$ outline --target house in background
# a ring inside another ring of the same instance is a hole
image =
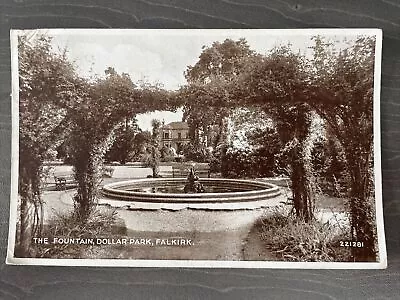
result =
[[[161,137],[161,144],[162,146],[174,148],[177,154],[181,153],[184,145],[190,143],[189,134],[189,125],[185,122],[172,122],[162,126],[161,129],[162,134]]]

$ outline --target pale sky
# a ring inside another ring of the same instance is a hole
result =
[[[53,38],[52,44],[55,49],[67,47],[69,59],[74,62],[80,75],[84,77],[89,77],[97,75],[103,76],[106,67],[113,67],[118,73],[127,72],[134,82],[144,80],[153,83],[160,83],[167,89],[174,90],[185,84],[184,73],[188,66],[196,64],[203,46],[211,46],[213,42],[218,41],[222,42],[228,38],[235,40],[245,37],[251,49],[259,53],[265,53],[274,47],[283,44],[291,43],[293,50],[308,55],[312,52],[308,49],[312,44],[311,37],[317,34],[327,36],[333,40],[341,40],[345,37],[351,39],[361,32],[351,31],[330,30],[328,36],[325,31],[309,30],[298,31],[294,30],[277,31],[257,30],[40,30]],[[164,119],[166,123],[174,121],[180,121],[182,117],[182,111],[175,114],[169,112],[152,114],[148,116],[139,116],[139,125],[144,130],[150,129],[150,123],[153,118]],[[344,45],[343,41],[337,45]]]
[[[180,108],[177,112],[163,111],[156,111],[151,113],[143,114],[138,114],[136,117],[138,126],[143,130],[146,130],[150,131],[152,130],[151,125],[151,120],[156,119],[160,120],[162,123],[164,120],[165,124],[167,124],[171,122],[178,121],[182,121],[183,112]]]

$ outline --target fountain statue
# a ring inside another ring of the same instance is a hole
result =
[[[205,191],[204,186],[199,182],[199,178],[196,174],[194,168],[195,167],[192,167],[189,172],[186,183],[184,187],[184,192],[187,193],[204,193]]]

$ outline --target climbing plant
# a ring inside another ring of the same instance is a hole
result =
[[[27,34],[19,37],[18,46],[19,86],[19,176],[20,214],[20,225],[17,233],[16,256],[25,256],[29,254],[31,239],[34,235],[40,235],[43,227],[43,200],[41,195],[44,176],[43,162],[49,157],[49,152],[53,150],[62,142],[62,138],[68,130],[69,124],[67,116],[69,108],[75,97],[80,97],[83,91],[84,81],[77,76],[73,65],[67,60],[65,51],[54,51],[51,46],[51,38],[42,35],[32,34]]]
[[[77,192],[74,197],[75,210],[82,222],[86,221],[96,206],[101,181],[105,155],[112,144],[114,131],[121,121],[134,118],[136,114],[161,109],[169,109],[168,93],[157,87],[149,85],[136,86],[127,73],[118,74],[113,68],[108,68],[105,72],[105,77],[101,78],[87,86],[87,94],[81,100],[75,102],[75,110],[71,112],[72,128],[69,140],[71,151],[71,160],[75,173],[75,178],[78,184]]]
[[[374,212],[373,157],[373,96],[375,49],[375,39],[367,36],[359,36],[342,50],[338,50],[333,47],[331,42],[317,36],[315,40],[313,66],[313,76],[310,102],[317,109],[319,114],[325,119],[332,133],[340,143],[345,157],[345,167],[348,174],[349,186],[349,205],[351,217],[351,235],[356,240],[364,242],[365,247],[352,249],[354,258],[361,261],[376,260],[376,240]]]

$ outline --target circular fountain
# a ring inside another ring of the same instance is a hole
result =
[[[119,217],[123,220],[125,228],[133,235],[142,236],[173,236],[188,237],[203,250],[199,252],[192,251],[178,255],[187,255],[201,259],[209,259],[204,249],[212,253],[216,252],[219,260],[232,252],[233,256],[240,255],[243,243],[256,220],[272,212],[275,206],[282,204],[285,198],[278,186],[264,180],[253,180],[214,178],[199,178],[192,167],[187,178],[149,178],[130,180],[111,183],[103,187],[103,196],[99,200],[99,204],[110,206],[117,209]]]
[[[103,195],[114,200],[125,202],[125,205],[129,204],[138,203],[158,204],[162,207],[166,205],[170,208],[175,205],[196,208],[219,209],[238,209],[270,206],[280,198],[280,191],[277,185],[265,182],[253,180],[225,179],[219,178],[202,178],[198,180],[204,189],[203,192],[185,193],[185,187],[188,183],[187,178],[156,178],[154,179],[139,179],[119,182],[108,184],[103,187]]]

